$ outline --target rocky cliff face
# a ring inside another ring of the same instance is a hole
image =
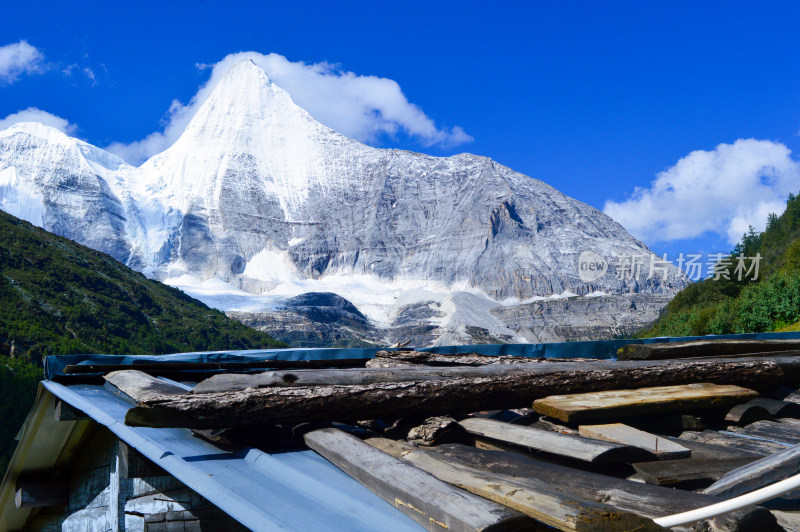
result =
[[[628,255],[650,256],[649,250],[603,213],[487,158],[468,154],[439,158],[404,151],[375,149],[347,138],[318,123],[249,60],[236,64],[213,90],[175,145],[136,168],[101,150],[41,125],[20,124],[0,133],[0,208],[106,253],[151,276],[178,285],[211,305],[231,311],[285,312],[284,300],[303,293],[331,291],[352,301],[387,338],[392,328],[412,326],[437,331],[424,337],[434,342],[474,340],[467,327],[479,327],[491,337],[522,341],[521,331],[555,327],[552,321],[523,318],[528,300],[564,295],[647,293],[658,303],[686,284],[674,271],[648,277],[647,265],[636,279],[609,274],[588,281],[579,275],[578,257],[588,250],[608,260]],[[569,307],[580,315],[581,305]],[[609,316],[609,332],[616,324]]]

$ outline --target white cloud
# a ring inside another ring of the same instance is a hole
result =
[[[70,123],[65,119],[34,107],[30,107],[9,115],[3,119],[0,119],[0,131],[4,130],[10,127],[14,124],[22,122],[38,122],[55,128],[67,134],[72,134],[76,131],[76,126]]]
[[[460,127],[440,128],[417,106],[409,102],[396,81],[386,78],[359,75],[341,70],[329,63],[315,63],[293,62],[278,54],[262,54],[255,52],[243,52],[229,55],[214,65],[198,64],[201,69],[211,68],[211,76],[187,105],[172,101],[163,131],[153,133],[142,140],[130,144],[116,143],[107,148],[133,163],[138,163],[170,146],[180,135],[197,110],[229,68],[238,61],[250,59],[263,69],[274,82],[289,93],[294,101],[322,123],[347,136],[366,142],[374,141],[382,135],[402,132],[417,139],[425,146],[439,145],[450,146],[474,140]]]
[[[44,58],[43,54],[36,48],[23,39],[21,41],[0,47],[0,83],[12,83],[17,80],[20,75],[26,73],[33,73],[42,71],[42,62]]]
[[[650,244],[697,237],[710,232],[725,236],[731,244],[737,243],[750,224],[757,230],[764,230],[768,213],[783,213],[787,194],[800,191],[800,166],[785,145],[769,141],[741,138],[732,144],[721,144],[711,151],[696,150],[678,161],[676,165],[660,173],[648,188],[636,188],[629,199],[620,203],[607,201],[603,211],[620,223],[634,235]]]

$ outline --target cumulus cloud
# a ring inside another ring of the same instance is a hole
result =
[[[721,144],[711,151],[694,151],[678,161],[676,165],[658,174],[648,188],[636,188],[630,198],[620,203],[607,201],[603,211],[620,223],[633,234],[648,243],[665,242],[696,237],[709,233],[716,233],[726,238],[732,244],[737,243],[750,224],[757,230],[764,230],[768,213],[783,213],[788,194],[800,191],[800,165],[791,155],[791,151],[783,144],[764,140],[741,139],[731,144]]]
[[[10,84],[17,80],[21,74],[40,72],[43,69],[42,64],[44,57],[42,53],[35,47],[31,45],[25,40],[0,47],[0,83]]]
[[[22,122],[38,122],[55,128],[67,134],[72,134],[76,131],[76,126],[65,119],[34,107],[30,107],[9,115],[3,119],[0,119],[0,131],[4,130],[10,127],[14,124]]]
[[[163,130],[131,144],[115,143],[107,148],[133,163],[138,163],[170,146],[177,139],[199,107],[204,102],[228,69],[239,60],[250,59],[263,69],[274,82],[289,93],[294,101],[322,123],[346,136],[366,142],[373,142],[383,134],[393,135],[402,132],[416,139],[425,146],[453,146],[474,140],[461,127],[441,128],[417,106],[409,102],[396,81],[386,78],[362,75],[340,70],[337,66],[326,62],[309,64],[299,61],[294,63],[278,53],[262,54],[255,52],[243,52],[229,55],[214,65],[197,64],[200,69],[211,69],[211,76],[187,105],[174,100],[167,114]]]

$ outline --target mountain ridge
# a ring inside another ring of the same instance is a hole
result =
[[[281,301],[305,292],[335,292],[352,302],[380,326],[390,324],[410,295],[419,295],[415,303],[441,299],[449,294],[477,291],[498,305],[532,298],[635,293],[672,294],[686,283],[678,274],[630,279],[610,275],[584,283],[576,265],[581,252],[590,251],[611,260],[625,254],[652,255],[651,251],[599,210],[566,196],[544,182],[522,175],[488,158],[469,154],[437,157],[400,150],[372,148],[344,136],[317,122],[250,60],[236,63],[212,90],[175,144],[134,168],[100,151],[57,145],[50,154],[44,142],[35,155],[37,169],[25,160],[25,147],[24,126],[0,138],[0,208],[39,203],[42,226],[108,253],[151,277],[168,282],[202,298],[196,286],[221,281],[242,300],[253,295],[247,306],[264,312],[279,308]],[[522,338],[484,313],[482,320],[499,335]],[[207,288],[209,305],[221,301],[212,288]],[[372,300],[377,288],[383,303],[376,306]],[[372,288],[361,292],[350,287],[359,283]],[[91,229],[73,213],[92,221]],[[242,311],[243,307],[221,307],[227,311]],[[475,314],[474,309],[463,307],[463,313]],[[463,332],[465,323],[453,326]]]

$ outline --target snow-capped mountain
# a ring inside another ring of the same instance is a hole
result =
[[[106,253],[151,276],[182,287],[193,295],[226,310],[261,312],[281,309],[284,301],[305,292],[333,292],[353,302],[380,331],[388,328],[412,308],[418,322],[434,331],[423,341],[473,341],[472,326],[508,340],[532,339],[499,319],[496,309],[571,295],[649,293],[664,301],[686,282],[678,276],[627,279],[608,274],[590,282],[581,281],[577,265],[580,254],[588,250],[608,259],[652,253],[602,212],[484,157],[466,154],[442,158],[404,151],[373,148],[343,136],[317,122],[250,60],[233,65],[199,109],[179,139],[170,148],[135,168],[105,151],[40,124],[18,124],[0,133],[0,209]],[[534,339],[558,339],[544,331],[532,331]],[[608,315],[610,328],[621,317]]]

